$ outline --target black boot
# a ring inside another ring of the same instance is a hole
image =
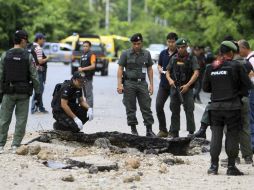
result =
[[[150,125],[146,126],[147,131],[146,134],[147,137],[156,137],[155,133],[152,131],[152,127],[153,126]]]
[[[217,175],[218,173],[218,164],[211,164],[211,165],[207,172],[208,174]]]
[[[179,131],[169,131],[168,136],[170,138],[175,138],[179,137]]]
[[[194,137],[199,138],[205,138],[206,140],[206,130],[208,126],[203,124],[201,124],[201,126],[199,130],[194,134]]]
[[[132,135],[140,136],[138,134],[137,128],[136,130],[136,125],[131,125],[131,131]]]
[[[227,173],[227,175],[233,176],[237,176],[244,175],[244,173],[239,170],[235,165],[231,166],[228,166]]]

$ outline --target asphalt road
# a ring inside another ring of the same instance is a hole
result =
[[[116,90],[117,84],[116,76],[118,67],[116,63],[109,63],[109,76],[100,76],[100,73],[96,73],[94,80],[94,120],[85,124],[83,131],[86,133],[90,133],[106,131],[116,131],[129,133],[130,131],[126,119],[125,108],[122,102],[122,95],[119,95]],[[33,114],[29,113],[27,128],[28,132],[51,129],[53,125],[54,120],[51,113],[50,103],[52,98],[52,94],[55,84],[71,78],[70,69],[70,65],[64,65],[61,63],[49,63],[47,77],[43,99],[45,107],[49,112],[49,114]],[[155,101],[158,89],[159,81],[158,72],[154,64],[154,93],[152,96],[152,109],[155,122],[153,126],[154,132],[158,133],[158,122],[155,109]],[[204,104],[195,104],[195,115],[196,128],[198,129],[200,125],[200,120],[205,109],[205,106],[209,99],[209,94],[201,92],[201,98]],[[141,114],[138,106],[137,117],[139,122],[138,129],[140,135],[145,135],[145,128]],[[185,115],[182,107],[181,116],[181,127],[180,136],[187,136]],[[169,128],[171,114],[169,108],[169,99],[165,105],[165,109],[167,120],[167,128]],[[10,132],[14,132],[15,118],[14,116],[10,128]]]

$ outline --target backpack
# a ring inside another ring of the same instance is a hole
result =
[[[35,63],[37,64],[35,65],[39,65],[38,58],[37,60],[37,55],[35,51],[36,45],[35,45],[32,43],[31,43],[27,45],[27,51],[31,54],[33,58]]]
[[[61,96],[60,98],[61,94],[62,90],[61,90],[64,86],[69,84],[70,80],[66,80],[62,83],[60,83],[56,84],[52,95],[53,97],[51,102],[51,106],[53,110],[57,110],[61,109],[61,104],[60,106],[61,102],[60,104],[61,100]]]

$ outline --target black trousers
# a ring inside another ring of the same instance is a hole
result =
[[[59,130],[75,132],[74,133],[81,131],[80,130],[77,125],[72,118],[68,116],[65,112],[62,111],[58,112],[53,110],[53,116],[56,121],[54,124],[54,129]],[[88,111],[84,108],[76,104],[72,105],[69,105],[72,111],[82,122],[84,124],[88,121],[87,112]]]
[[[219,156],[221,151],[222,146],[223,132],[225,125],[227,128],[227,130],[225,142],[225,147],[226,153],[228,157],[228,165],[231,166],[235,165],[235,159],[238,155],[239,149],[239,132],[241,129],[241,114],[240,110],[211,110],[210,115],[211,113],[211,127],[212,135],[210,148],[211,162],[214,164],[218,164],[219,160]]]
[[[165,102],[166,102],[170,95],[170,87],[165,87],[159,86],[159,87],[156,99],[156,110],[157,116],[159,123],[159,130],[162,131],[167,132],[166,121],[166,119],[164,109]]]

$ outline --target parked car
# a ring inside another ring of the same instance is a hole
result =
[[[71,63],[72,53],[72,46],[68,44],[62,43],[54,43],[46,42],[43,47],[43,48],[45,55],[50,57],[50,62],[64,62],[62,63],[67,64]]]
[[[165,49],[167,47],[163,44],[150,44],[148,48],[146,49],[150,52],[152,60],[156,63],[157,63],[159,59],[159,55],[161,51]]]

